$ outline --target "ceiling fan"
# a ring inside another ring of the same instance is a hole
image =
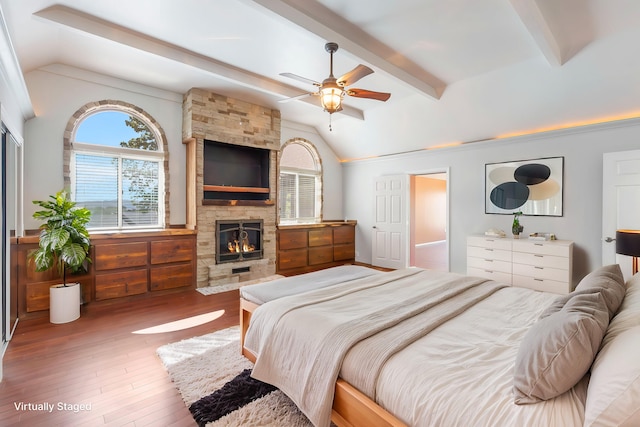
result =
[[[377,92],[364,89],[346,88],[364,77],[373,73],[372,69],[364,65],[360,64],[352,70],[336,79],[333,74],[333,55],[338,49],[338,44],[333,42],[329,42],[325,44],[325,50],[330,53],[330,75],[322,83],[290,73],[281,73],[280,75],[311,84],[319,88],[317,92],[303,94],[282,100],[282,102],[298,99],[311,95],[320,96],[321,103],[325,111],[331,114],[342,110],[342,100],[345,94],[353,97],[374,99],[381,101],[387,101],[391,95],[390,93]]]

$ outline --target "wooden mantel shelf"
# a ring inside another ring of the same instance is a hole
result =
[[[224,192],[247,193],[263,193],[267,194],[271,191],[269,188],[261,187],[242,187],[234,186],[212,185],[203,185],[203,191]]]

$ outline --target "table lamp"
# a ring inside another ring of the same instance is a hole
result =
[[[638,257],[640,257],[640,230],[616,230],[616,253],[633,257],[632,266],[633,275],[638,272]]]

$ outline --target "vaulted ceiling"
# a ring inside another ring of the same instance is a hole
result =
[[[562,127],[640,116],[640,2],[636,0],[185,0],[112,0],[106,1],[0,0],[0,5],[23,73],[38,69],[70,66],[182,94],[194,86],[280,110],[283,119],[314,127],[342,161],[440,147]],[[334,73],[337,77],[363,63],[375,71],[351,86],[393,94],[387,102],[345,96],[345,111],[331,115],[332,131],[328,130],[330,115],[322,110],[317,95],[281,102],[288,98],[317,90],[312,84],[279,75],[287,72],[320,82],[329,75],[329,55],[323,47],[329,40],[341,46],[334,56]]]

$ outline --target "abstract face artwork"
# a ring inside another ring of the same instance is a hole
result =
[[[485,213],[492,213],[511,214],[515,211],[522,211],[524,215],[535,215],[562,216],[562,202],[563,157],[540,159],[489,164],[485,165]]]

